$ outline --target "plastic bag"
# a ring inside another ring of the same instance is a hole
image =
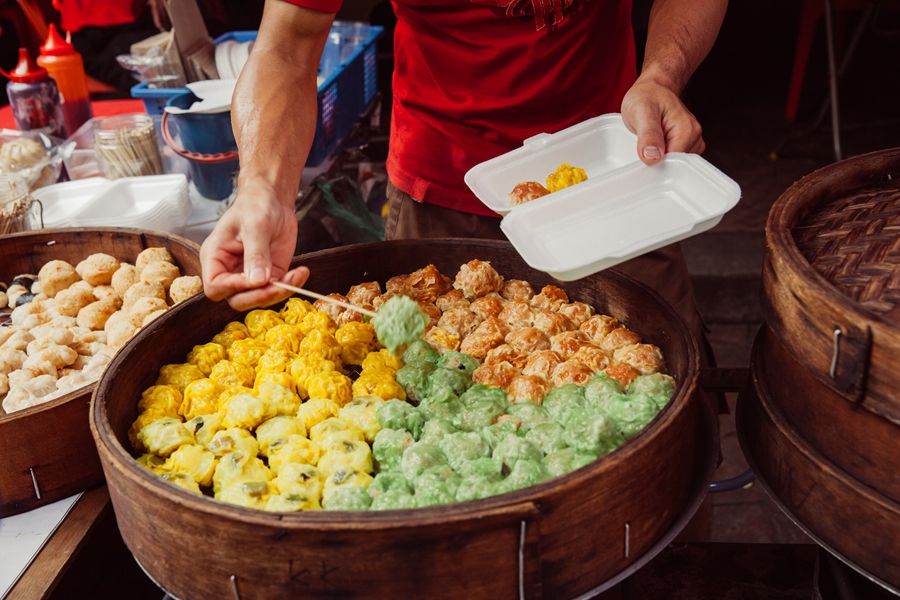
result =
[[[370,211],[363,198],[359,187],[354,181],[347,177],[342,176],[336,179],[320,182],[316,186],[322,195],[315,208],[333,218],[339,232],[341,244],[349,244],[378,241],[384,241],[384,226],[380,219]]]
[[[56,182],[59,176],[62,163],[71,153],[72,147],[63,143],[63,140],[38,132],[25,132],[16,130],[0,129],[0,173],[16,173],[24,178],[30,190],[34,190]]]

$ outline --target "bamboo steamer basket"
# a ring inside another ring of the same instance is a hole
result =
[[[80,492],[103,481],[103,473],[88,423],[90,398],[97,384],[93,383],[48,402],[10,414],[0,413],[0,517],[13,515],[45,505]],[[123,261],[133,263],[139,252],[148,247],[166,247],[184,275],[200,275],[199,247],[193,242],[167,233],[124,228],[56,229],[22,233],[0,237],[0,280],[7,281],[22,273],[37,273],[44,264],[52,260],[65,260],[74,264],[94,253],[107,253]]]
[[[791,377],[784,374],[786,363],[778,360],[790,358],[783,348],[778,352],[772,352],[779,344],[771,330],[764,326],[757,337],[752,356],[750,384],[740,393],[736,415],[737,432],[743,452],[760,483],[781,509],[806,533],[821,546],[867,577],[900,595],[900,556],[897,551],[900,534],[900,503],[860,481],[822,453],[795,427],[784,407],[785,389],[777,385]],[[841,445],[841,439],[835,439],[832,444]],[[853,447],[844,447],[849,453]],[[843,408],[845,415],[851,411]]]
[[[896,589],[900,582],[896,546],[900,525],[900,475],[895,464],[900,452],[900,273],[900,148],[860,156],[825,167],[795,183],[774,204],[767,221],[762,300],[766,325],[758,337],[751,364],[754,386],[747,394],[743,434],[751,462],[777,503],[816,539],[853,566]]]
[[[614,315],[664,351],[669,371],[680,382],[673,400],[645,430],[623,448],[576,472],[518,492],[477,501],[411,510],[354,513],[320,511],[276,515],[229,505],[177,489],[138,465],[131,455],[126,431],[137,416],[136,405],[142,390],[154,383],[161,365],[182,361],[194,344],[206,342],[228,322],[244,316],[204,297],[192,298],[152,323],[144,335],[128,343],[110,365],[95,393],[90,419],[123,539],[148,574],[172,597],[187,599],[234,597],[250,599],[357,597],[378,598],[560,598],[589,597],[633,572],[668,544],[699,506],[714,471],[718,452],[717,428],[711,408],[697,397],[698,349],[681,318],[653,292],[618,271],[610,270],[564,286],[571,298],[590,303],[599,311]],[[553,281],[547,275],[528,268],[508,243],[477,240],[392,241],[327,250],[295,258],[294,265],[306,264],[312,272],[306,288],[323,293],[348,290],[351,285],[407,273],[431,263],[451,276],[470,259],[488,260],[505,277],[529,280],[536,289]]]

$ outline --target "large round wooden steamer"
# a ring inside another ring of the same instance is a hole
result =
[[[897,551],[900,538],[900,503],[864,484],[830,460],[802,435],[784,409],[786,393],[781,383],[790,380],[792,371],[785,371],[784,366],[793,366],[783,348],[772,353],[780,344],[764,325],[757,337],[752,356],[752,380],[739,397],[736,419],[739,440],[748,462],[766,491],[792,520],[818,543],[869,578],[900,594],[900,556]],[[843,440],[833,440],[833,445],[840,446]],[[846,446],[845,451],[853,453],[853,446]]]
[[[141,337],[130,342],[114,359],[96,391],[90,418],[123,539],[148,574],[173,596],[188,599],[234,597],[233,585],[242,600],[297,597],[462,598],[571,598],[603,586],[663,548],[698,507],[714,470],[717,450],[714,420],[696,394],[698,349],[681,318],[654,293],[621,273],[609,271],[564,286],[571,296],[615,316],[663,350],[670,370],[679,383],[676,395],[660,416],[624,448],[578,471],[528,489],[483,500],[422,509],[383,512],[271,514],[230,505],[190,494],[165,482],[135,463],[126,432],[137,415],[136,405],[142,390],[153,383],[162,364],[181,362],[193,345],[207,341],[228,322],[244,316],[203,297],[193,298],[152,323]],[[299,257],[313,272],[306,287],[319,292],[346,291],[353,284],[392,277],[433,263],[444,273],[454,275],[461,264],[475,258],[489,261],[503,276],[528,280],[537,288],[551,282],[548,276],[527,267],[507,243],[467,240],[385,242],[329,250]]]
[[[755,396],[748,394],[744,436],[758,475],[765,481],[785,510],[844,559],[896,587],[900,582],[896,551],[900,496],[900,478],[895,461],[900,454],[900,264],[900,148],[860,156],[828,166],[798,181],[777,200],[768,217],[762,300],[768,330],[760,335],[751,367],[756,385]],[[801,480],[809,486],[809,494],[799,492]]]
[[[103,474],[95,445],[88,426],[89,403],[96,384],[91,384],[46,403],[7,415],[0,408],[0,518],[36,508],[70,496],[102,482]],[[97,229],[58,229],[16,234],[0,237],[0,281],[8,282],[15,276],[25,273],[36,274],[46,262],[59,259],[75,264],[93,253],[103,252],[127,262],[133,262],[140,251],[149,247],[164,247],[169,250],[183,274],[196,275],[200,273],[198,246],[191,241],[164,233],[121,228]]]

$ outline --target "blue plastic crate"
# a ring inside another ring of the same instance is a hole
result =
[[[328,157],[372,102],[377,92],[377,50],[375,42],[383,34],[383,27],[365,24],[335,21],[331,33],[345,36],[352,43],[344,51],[339,64],[318,87],[318,108],[316,132],[306,165],[315,167]],[[186,88],[149,88],[146,82],[141,82],[131,88],[131,96],[143,100],[147,113],[153,115],[161,115],[169,98],[190,91]],[[229,40],[240,42],[256,40],[257,31],[237,31],[224,34],[215,40],[215,44]]]

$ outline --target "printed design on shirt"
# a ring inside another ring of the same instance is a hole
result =
[[[535,18],[536,30],[540,31],[549,25],[552,28],[556,26],[563,20],[564,12],[571,8],[572,12],[577,11],[584,0],[470,0],[471,2],[487,6],[496,14],[506,17],[524,17],[531,16]]]

